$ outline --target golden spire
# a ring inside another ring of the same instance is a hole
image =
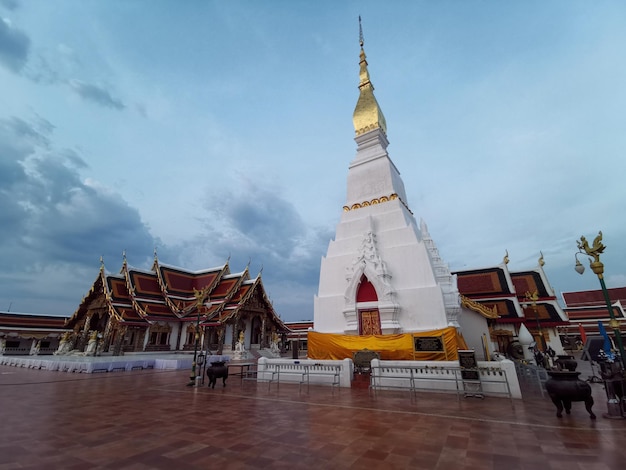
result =
[[[377,102],[373,92],[374,88],[370,80],[365,53],[363,47],[364,43],[361,22],[361,18],[359,15],[359,30],[360,48],[360,84],[359,82],[360,95],[353,114],[353,121],[355,132],[357,136],[374,129],[379,128],[386,134],[387,131],[385,118]]]

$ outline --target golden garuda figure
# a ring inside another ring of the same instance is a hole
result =
[[[600,254],[602,254],[605,248],[605,247],[602,243],[602,233],[601,230],[594,240],[592,246],[590,247],[588,242],[584,236],[581,236],[580,240],[577,243],[579,250],[592,257],[593,257],[595,262],[599,262]]]

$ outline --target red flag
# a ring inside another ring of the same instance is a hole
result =
[[[581,338],[583,344],[586,343],[586,334],[584,328],[580,322],[578,325]]]

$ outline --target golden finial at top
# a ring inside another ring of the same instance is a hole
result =
[[[361,19],[359,15],[359,41],[361,49],[360,52],[360,73],[359,71],[360,81],[359,85],[360,95],[353,114],[353,121],[355,132],[357,136],[378,128],[386,134],[387,130],[386,125],[386,121],[373,93],[374,89],[373,85],[370,80],[365,53],[363,47],[364,43]]]
[[[545,263],[543,254],[540,250],[540,257],[538,261],[538,262],[540,266],[544,266]]]
[[[509,257],[508,250],[505,250],[505,255],[503,259],[504,264],[508,264],[509,262]]]

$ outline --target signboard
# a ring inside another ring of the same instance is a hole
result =
[[[461,368],[461,375],[463,380],[474,381],[478,381],[480,380],[477,363],[474,350],[459,350],[458,353],[459,360],[459,364]]]
[[[443,338],[442,336],[414,336],[414,352],[445,352],[445,348]]]

